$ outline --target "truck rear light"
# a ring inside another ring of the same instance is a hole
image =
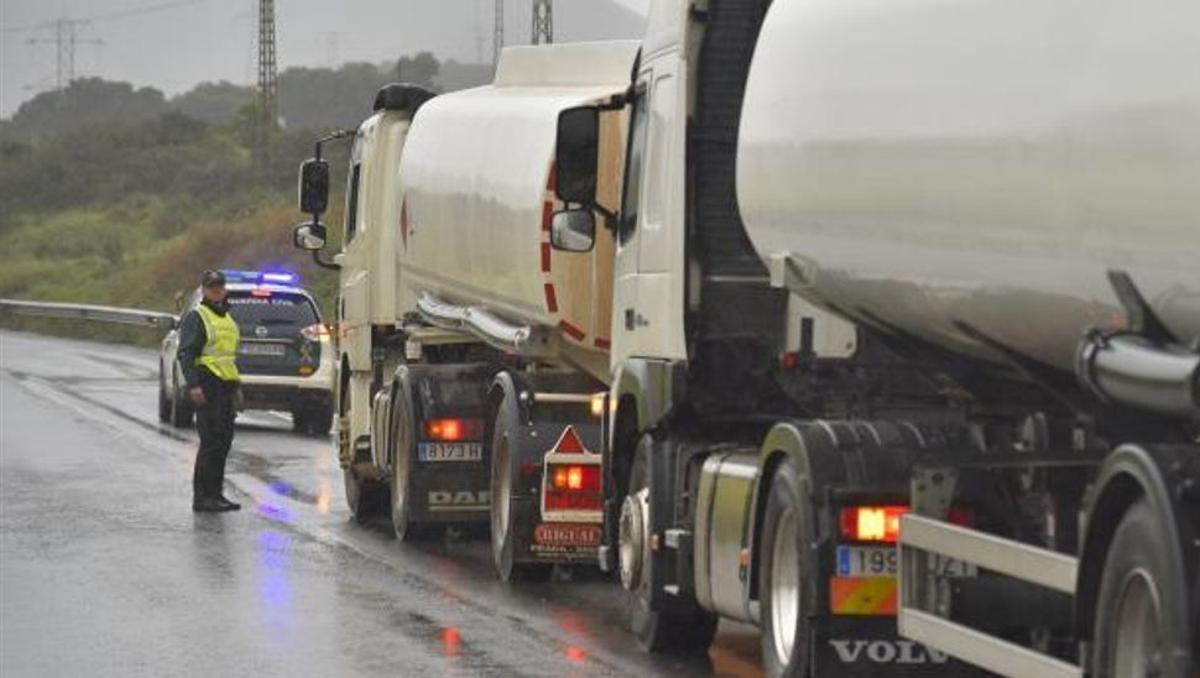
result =
[[[840,518],[841,534],[844,539],[851,541],[894,543],[898,542],[900,517],[910,511],[909,507],[904,505],[862,505],[842,508]],[[947,519],[950,523],[970,528],[974,521],[974,513],[970,508],[955,506],[949,510]]]
[[[852,541],[894,543],[898,540],[899,532],[900,516],[909,511],[909,507],[902,505],[867,505],[859,506],[843,507],[841,511],[841,533],[843,538]]]
[[[483,438],[483,421],[479,419],[442,418],[427,420],[424,424],[424,431],[426,439],[435,441],[450,442],[455,442],[467,440],[477,440]]]
[[[564,464],[551,464],[549,468],[551,481],[551,489],[556,490],[599,492],[601,488],[600,467],[596,465]]]
[[[601,483],[601,469],[599,465],[579,464],[548,464],[546,490],[544,495],[545,509],[552,511],[564,510],[573,511],[597,511],[602,509]]]

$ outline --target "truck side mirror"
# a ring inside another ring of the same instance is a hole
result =
[[[570,252],[586,252],[591,250],[595,242],[595,218],[591,209],[570,209],[555,213],[552,218],[550,237],[551,243],[555,249]]]
[[[327,208],[330,185],[330,169],[327,161],[319,159],[310,159],[303,162],[300,168],[299,185],[299,206],[301,211],[308,214],[317,215],[324,213]]]
[[[314,252],[321,250],[325,246],[327,233],[325,226],[315,222],[306,222],[296,226],[293,233],[293,243],[296,248]]]
[[[566,202],[591,207],[596,203],[599,126],[599,109],[594,106],[580,106],[561,111],[558,118],[556,142],[556,191],[558,198]]]

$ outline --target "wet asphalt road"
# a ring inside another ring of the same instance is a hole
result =
[[[195,516],[190,510],[190,480],[196,437],[159,424],[156,417],[157,355],[146,350],[0,331],[0,675],[349,675],[460,676],[759,675],[758,640],[753,628],[725,625],[707,656],[681,658],[646,655],[623,629],[618,587],[591,572],[559,572],[550,584],[509,587],[494,580],[485,543],[453,535],[433,544],[398,545],[387,522],[362,527],[350,520],[331,443],[291,434],[287,415],[253,412],[240,416],[227,476],[227,494],[246,505],[240,513]]]

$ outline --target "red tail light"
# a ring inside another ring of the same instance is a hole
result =
[[[602,509],[601,486],[601,470],[599,465],[567,464],[549,464],[547,470],[547,485],[544,498],[546,510],[598,510]]]
[[[430,440],[446,442],[455,442],[467,440],[477,440],[483,438],[483,420],[473,419],[444,418],[427,420],[424,424],[425,437]]]
[[[906,505],[865,505],[861,506],[842,507],[840,518],[841,535],[844,539],[853,541],[897,543],[899,535],[900,517],[911,510]],[[963,507],[951,507],[947,519],[950,523],[962,526],[971,526],[974,521],[974,514],[971,509]]]
[[[840,521],[842,537],[849,540],[857,541],[894,543],[898,540],[900,516],[909,511],[908,506],[898,505],[888,506],[855,506],[842,508]]]

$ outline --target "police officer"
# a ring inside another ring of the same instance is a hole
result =
[[[200,443],[193,474],[193,510],[199,512],[214,512],[238,510],[240,505],[223,497],[224,470],[234,433],[235,403],[239,385],[239,375],[235,360],[240,336],[239,328],[229,312],[224,276],[220,271],[207,270],[201,276],[202,301],[194,310],[185,315],[181,323],[178,357],[186,383],[188,396],[196,408],[196,421]]]

